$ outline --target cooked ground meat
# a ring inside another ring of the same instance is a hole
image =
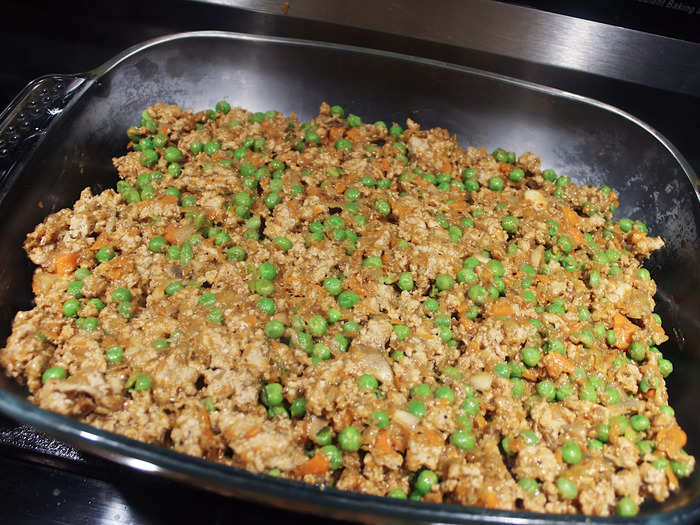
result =
[[[664,243],[639,222],[612,219],[618,196],[609,187],[580,186],[541,167],[535,155],[461,147],[445,129],[423,130],[410,119],[406,126],[362,123],[358,117],[323,103],[318,117],[306,123],[274,111],[254,114],[219,103],[216,110],[197,113],[158,103],[144,112],[140,127],[129,128],[130,152],[113,160],[121,179],[116,188],[94,195],[87,187],[73,207],[49,216],[26,240],[25,249],[37,267],[34,277],[35,308],[17,314],[0,362],[8,374],[27,385],[33,403],[98,427],[185,453],[257,472],[378,495],[539,512],[631,515],[647,496],[663,501],[694,468],[694,458],[682,451],[687,439],[668,404],[664,380],[673,368],[656,347],[668,339],[654,310],[655,284],[640,262]]]

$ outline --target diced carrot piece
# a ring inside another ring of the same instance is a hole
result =
[[[583,235],[578,228],[581,218],[574,210],[568,207],[565,207],[561,210],[564,216],[563,227],[566,232],[573,242],[577,247],[583,244],[585,239],[584,239]]]
[[[666,336],[665,332],[660,324],[655,321],[652,321],[651,326],[652,331],[657,335],[661,337],[665,337]]]
[[[264,163],[264,158],[258,153],[249,153],[248,158],[249,162],[255,167],[257,168],[261,167]]]
[[[315,475],[326,473],[329,469],[329,461],[325,453],[318,451],[315,455],[297,468],[298,473],[303,476],[309,474]]]
[[[110,241],[107,235],[103,232],[96,238],[94,243],[91,245],[90,249],[96,252],[102,248],[111,245]]]
[[[564,372],[569,373],[573,372],[575,368],[573,362],[564,356],[554,351],[551,351],[543,357],[543,363],[550,377],[557,378]]]
[[[468,334],[473,334],[476,330],[476,326],[474,322],[466,318],[462,317],[461,317],[459,322]]]
[[[338,194],[340,194],[344,193],[347,187],[347,185],[345,181],[341,179],[339,179],[335,184],[335,189]]]
[[[55,262],[55,273],[59,275],[64,275],[72,273],[76,269],[79,252],[67,253],[63,252],[56,255]]]
[[[581,218],[572,208],[568,207],[564,207],[562,210],[563,216],[564,214],[564,219],[572,225],[577,226],[579,225]]]
[[[625,350],[628,348],[631,343],[632,337],[637,328],[627,317],[619,313],[615,313],[613,317],[613,325],[617,338],[615,345],[618,349]]]
[[[509,316],[513,315],[513,307],[511,303],[504,301],[500,300],[493,303],[491,307],[491,316]]]
[[[345,134],[347,138],[353,141],[357,141],[361,140],[362,136],[362,131],[358,128],[349,128],[351,129],[347,130]]]
[[[162,195],[158,200],[160,203],[165,204],[177,204],[178,202],[178,197],[174,195]]]
[[[526,368],[522,373],[523,378],[529,381],[534,381],[537,379],[538,375],[535,369],[531,368]]]
[[[430,446],[439,446],[444,444],[444,439],[438,431],[430,429],[425,430],[425,442]]]
[[[392,213],[397,216],[395,217],[402,218],[406,216],[411,212],[410,208],[401,204],[397,203],[392,207]]]
[[[117,280],[121,278],[125,273],[131,273],[133,270],[133,262],[127,256],[120,255],[111,261],[107,263],[108,267],[105,272],[105,274],[109,279],[113,280]]]
[[[466,212],[467,206],[467,204],[465,200],[457,199],[448,205],[449,208],[453,210],[458,211]]]
[[[665,472],[668,480],[669,490],[674,491],[679,488],[679,484],[678,479],[673,471],[670,465],[666,467]]]
[[[479,491],[479,499],[482,504],[488,508],[494,508],[498,505],[498,500],[491,487],[482,487]]]
[[[331,128],[328,133],[329,139],[332,143],[342,138],[345,131],[344,128]]]
[[[656,437],[657,443],[657,449],[666,452],[669,457],[675,457],[678,453],[687,443],[687,435],[676,423],[670,427],[663,429],[658,432]]]
[[[374,161],[373,165],[377,168],[384,172],[388,171],[390,167],[390,162],[386,159],[380,159],[382,160],[378,160]]]
[[[374,443],[372,450],[374,454],[379,455],[385,455],[394,452],[392,445],[391,435],[388,431],[384,430],[379,432],[375,438]]]
[[[161,124],[158,128],[158,132],[161,134],[165,134],[167,135],[169,131],[169,129],[165,124]]]
[[[261,433],[262,431],[262,427],[258,425],[259,426],[254,426],[246,432],[245,436],[244,437],[249,439]]]
[[[163,235],[166,240],[172,245],[177,244],[176,234],[178,228],[173,224],[169,224],[166,228],[164,235]]]
[[[444,161],[440,169],[441,172],[452,174],[452,167],[450,162],[446,161]]]

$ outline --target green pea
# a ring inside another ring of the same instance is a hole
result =
[[[611,329],[606,332],[606,341],[609,346],[614,346],[617,340],[616,331],[615,333],[614,329]]]
[[[538,395],[548,401],[554,400],[556,394],[556,390],[552,381],[550,380],[543,380],[538,383],[536,388]]]
[[[377,200],[374,205],[374,209],[381,215],[385,216],[390,214],[391,212],[391,208],[388,202],[384,200]]]
[[[425,403],[419,400],[414,400],[409,402],[407,406],[408,412],[420,419],[424,416],[427,410]]]
[[[408,272],[400,273],[397,283],[398,287],[402,290],[407,291],[411,291],[414,287],[414,283],[412,275]]]
[[[637,431],[643,431],[648,429],[650,425],[650,421],[645,415],[637,414],[630,417],[630,424],[633,429]]]
[[[480,306],[484,304],[488,298],[488,294],[484,287],[479,285],[474,285],[469,288],[468,293],[469,298],[477,305]]]
[[[393,327],[393,331],[399,341],[403,341],[407,339],[410,335],[410,329],[405,325],[396,325]]]
[[[558,177],[555,182],[556,185],[562,188],[565,187],[571,182],[569,177],[565,175],[561,175],[563,176]]]
[[[476,416],[479,412],[479,404],[477,399],[472,397],[467,397],[463,403],[461,407],[466,413],[467,415],[472,416]]]
[[[264,386],[262,390],[260,395],[260,399],[263,404],[268,407],[278,406],[282,403],[284,399],[283,394],[283,386],[279,383],[271,383]]]
[[[211,156],[215,154],[220,149],[221,145],[221,143],[217,140],[213,140],[209,142],[207,142],[204,146],[204,152]]]
[[[273,315],[276,310],[276,306],[274,300],[266,297],[261,297],[257,303],[257,307],[260,311],[269,315]],[[201,299],[200,302],[201,304]]]
[[[642,281],[646,282],[650,280],[650,275],[649,271],[645,268],[639,268],[636,272],[636,273],[640,278]]]
[[[44,371],[42,375],[42,384],[44,384],[48,381],[53,379],[56,380],[65,380],[68,376],[67,370],[63,367],[59,366],[53,366]]]
[[[618,225],[620,229],[624,232],[628,232],[632,230],[633,222],[629,219],[624,218],[626,219],[621,219],[618,221]]]
[[[277,275],[277,269],[273,264],[269,263],[264,263],[259,266],[258,271],[258,276],[262,279],[270,280],[271,281],[275,279]]]
[[[454,284],[454,279],[449,275],[445,274],[437,275],[436,281],[436,285],[439,290],[449,290],[453,288]]]
[[[152,379],[148,375],[142,374],[138,374],[135,378],[133,385],[133,389],[138,392],[141,392],[149,390],[152,388]]]
[[[606,405],[613,405],[618,403],[620,399],[619,392],[615,388],[611,387],[606,387],[603,393],[603,399]]]
[[[167,147],[164,152],[164,157],[166,161],[171,162],[180,162],[183,158],[183,154],[178,148],[174,147]]]
[[[140,157],[140,162],[142,166],[146,167],[150,167],[156,164],[159,158],[160,158],[158,153],[152,149],[146,149],[141,152]]]
[[[166,286],[165,291],[166,295],[171,296],[175,294],[178,291],[183,288],[183,287],[182,283],[175,281]]]
[[[123,357],[124,351],[123,347],[116,345],[109,347],[105,352],[106,362],[111,365],[112,364],[117,364],[123,362]]]
[[[64,316],[69,317],[76,317],[80,309],[80,303],[75,299],[69,299],[64,302],[62,309]]]
[[[578,493],[578,489],[576,484],[563,476],[559,476],[556,481],[556,486],[560,496],[564,499],[574,499]]]
[[[588,450],[593,451],[601,451],[603,448],[604,444],[600,441],[597,439],[592,438],[594,439],[589,439],[587,445]]]
[[[155,253],[160,253],[166,248],[168,244],[166,239],[161,236],[153,237],[149,243],[149,250]]]
[[[335,323],[341,320],[342,318],[342,312],[339,310],[335,308],[330,308],[326,313],[326,318],[327,316],[328,323]]]
[[[673,365],[671,361],[664,358],[658,358],[657,363],[659,371],[664,378],[668,377],[673,371]]]
[[[275,192],[270,192],[264,199],[264,203],[269,209],[273,209],[275,206],[281,202],[281,197],[279,193]]]
[[[623,517],[629,517],[634,516],[638,514],[638,506],[632,498],[628,497],[622,497],[618,502],[616,506],[616,515]]]
[[[356,428],[352,426],[348,426],[342,430],[338,436],[338,443],[343,450],[347,452],[356,452],[360,447],[362,443],[360,431]]]
[[[319,315],[314,315],[308,322],[309,332],[314,336],[318,337],[322,336],[326,333],[327,327],[327,322],[323,317]]]
[[[328,427],[324,427],[317,433],[314,440],[318,446],[325,446],[330,444],[332,440],[332,435],[330,430]]]
[[[360,389],[365,391],[372,392],[376,391],[378,387],[378,383],[377,379],[373,376],[368,374],[362,374],[358,379],[358,385]]]
[[[636,361],[640,362],[644,360],[646,356],[646,349],[644,344],[640,342],[636,341],[631,343],[628,349],[630,357]]]
[[[394,138],[400,138],[403,133],[403,129],[400,125],[396,124],[394,124],[390,127],[389,132],[390,136]]]
[[[525,176],[525,172],[522,169],[518,168],[513,168],[510,172],[509,176],[510,180],[514,182],[518,182],[522,180]]]
[[[414,486],[416,491],[423,495],[428,494],[431,490],[432,486],[439,482],[438,477],[433,471],[427,469],[422,469],[416,477]]]
[[[440,385],[442,386],[437,387],[433,393],[433,397],[437,399],[447,399],[451,403],[453,403],[455,399],[455,395],[451,388],[445,385]]]
[[[297,398],[290,404],[290,412],[293,417],[299,418],[303,418],[306,414],[306,400],[304,396]]]
[[[75,322],[77,327],[83,330],[89,331],[93,331],[97,329],[99,325],[99,320],[95,317],[85,317],[83,318],[78,318]]]
[[[467,451],[472,450],[476,446],[476,442],[471,432],[464,430],[458,430],[451,434],[450,439],[450,444],[461,450],[465,450]]]
[[[336,149],[344,153],[348,153],[352,151],[352,143],[350,140],[346,139],[338,139],[335,143],[334,145],[335,149]]]
[[[506,216],[501,220],[501,224],[504,230],[510,233],[513,233],[517,231],[519,227],[519,218],[512,216]]]
[[[430,386],[424,383],[422,383],[413,386],[410,391],[411,397],[426,397],[430,395],[431,391]]]
[[[471,283],[475,282],[478,278],[477,274],[473,270],[469,268],[462,268],[457,274],[457,282],[464,283]]]
[[[688,462],[671,461],[671,467],[674,473],[678,477],[683,478],[687,477],[691,474],[692,470]]]
[[[503,190],[504,186],[504,182],[503,181],[500,177],[496,176],[492,177],[488,180],[488,186],[490,190],[495,191],[499,191]]]
[[[541,357],[541,353],[539,348],[535,347],[526,347],[521,351],[521,356],[523,363],[529,367],[535,367],[539,362]]]
[[[582,454],[581,450],[578,445],[571,441],[566,441],[562,446],[560,450],[563,461],[570,464],[576,464],[580,462],[582,458]]]
[[[241,247],[236,246],[229,248],[226,252],[226,256],[227,260],[231,260],[240,262],[244,260],[246,256],[246,251]]]
[[[96,254],[96,260],[99,262],[105,262],[113,259],[117,255],[112,247],[103,247],[98,250]]]
[[[539,493],[539,483],[533,478],[526,477],[522,478],[518,481],[518,485],[531,497],[536,497]]]
[[[273,339],[278,339],[282,337],[284,333],[285,327],[281,322],[276,320],[272,320],[267,323],[264,329],[264,331],[267,337]]]

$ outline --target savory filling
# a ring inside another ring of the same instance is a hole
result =
[[[640,262],[664,243],[638,221],[612,219],[618,196],[608,187],[579,186],[541,165],[534,155],[460,147],[445,129],[421,130],[418,124],[368,124],[337,106],[321,105],[320,115],[307,123],[275,111],[251,113],[222,101],[212,110],[197,113],[158,103],[144,112],[139,126],[128,129],[130,153],[113,160],[121,178],[116,187],[95,195],[86,188],[74,206],[51,215],[29,235],[24,247],[37,268],[33,279],[36,307],[18,314],[0,361],[8,374],[27,384],[34,404],[126,436],[256,472],[387,497],[544,512],[634,516],[645,497],[664,501],[694,469],[694,458],[683,451],[686,439],[668,402],[665,380],[674,368],[657,347],[668,339],[654,310],[655,283]]]

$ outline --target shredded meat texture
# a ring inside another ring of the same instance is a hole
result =
[[[664,243],[639,222],[611,219],[619,197],[608,187],[580,186],[541,167],[538,157],[461,146],[445,129],[422,130],[413,120],[401,125],[368,124],[324,102],[318,116],[307,123],[277,112],[253,113],[221,103],[215,111],[194,112],[159,103],[145,110],[139,127],[130,128],[129,152],[113,161],[120,178],[116,188],[95,195],[87,187],[73,207],[52,214],[28,236],[24,248],[35,265],[33,309],[17,313],[0,362],[6,373],[27,385],[32,403],[101,428],[199,457],[260,473],[377,495],[507,509],[603,515],[633,513],[646,498],[665,500],[694,469],[694,458],[682,450],[687,440],[668,404],[665,379],[673,368],[657,347],[668,339],[654,310],[655,284],[641,262]]]

